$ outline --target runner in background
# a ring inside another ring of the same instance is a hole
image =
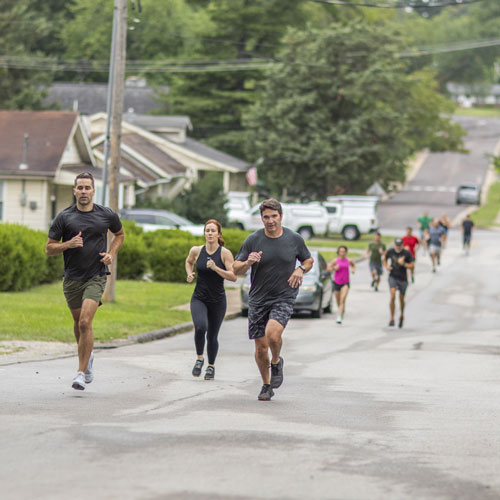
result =
[[[333,283],[334,293],[337,304],[337,323],[341,324],[344,317],[346,300],[350,286],[349,268],[352,267],[352,273],[355,274],[355,265],[354,261],[348,258],[347,255],[348,250],[346,246],[343,245],[338,247],[338,257],[334,259],[328,264],[327,269],[329,272],[335,271],[333,278]]]
[[[385,245],[381,240],[381,234],[377,232],[374,235],[374,241],[370,243],[366,251],[366,256],[369,260],[369,266],[370,272],[372,277],[371,286],[377,292],[383,270],[382,258],[385,253],[386,249]]]
[[[439,226],[443,229],[442,248],[446,248],[447,236],[449,231],[451,227],[451,222],[450,220],[444,212],[439,219]]]
[[[424,237],[425,231],[429,229],[431,221],[432,221],[432,216],[431,218],[426,210],[424,214],[417,219],[417,223],[420,231],[420,240],[421,240],[423,244],[422,245],[424,251],[424,255],[425,255],[428,249],[427,241]]]
[[[412,228],[407,226],[405,235],[402,239],[404,248],[410,252],[413,258],[414,264],[411,268],[411,282],[414,283],[414,276],[416,257],[416,253],[420,245],[420,242],[418,238],[412,234]]]
[[[466,255],[469,255],[471,243],[472,233],[474,227],[474,223],[468,214],[465,219],[462,223],[462,229],[461,227],[463,239],[463,248]]]

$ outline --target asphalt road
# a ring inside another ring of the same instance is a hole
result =
[[[424,162],[415,178],[406,185],[402,191],[393,195],[386,201],[379,204],[378,209],[379,225],[384,231],[401,233],[408,224],[416,228],[416,220],[426,209],[431,216],[440,216],[445,212],[451,220],[464,209],[464,205],[455,205],[455,195],[457,186],[464,181],[483,185],[488,167],[489,160],[487,156],[493,153],[500,140],[500,119],[494,118],[487,118],[465,117],[456,116],[455,120],[467,130],[468,134],[465,140],[465,147],[471,152],[467,154],[451,153],[431,153]]]
[[[83,393],[70,388],[76,364],[75,357],[0,367],[0,479],[1,499],[261,499],[464,499],[500,499],[500,436],[497,430],[500,412],[500,350],[498,281],[490,278],[498,268],[500,233],[479,232],[471,257],[465,257],[460,251],[457,231],[452,231],[450,244],[437,274],[433,275],[426,257],[419,258],[416,283],[409,288],[405,328],[388,328],[388,293],[385,279],[380,293],[371,291],[366,263],[362,263],[353,279],[344,325],[336,325],[332,314],[320,320],[293,318],[286,331],[283,353],[285,360],[285,382],[271,402],[257,402],[260,383],[253,357],[253,343],[246,338],[246,319],[225,322],[220,336],[221,345],[215,382],[193,379],[190,373],[194,358],[192,332],[152,343],[97,352],[95,361],[96,379]]]

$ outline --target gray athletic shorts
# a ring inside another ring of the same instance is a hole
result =
[[[435,245],[430,244],[429,249],[429,253],[431,254],[440,255],[441,253],[441,246]]]
[[[408,286],[408,282],[403,280],[397,279],[393,277],[389,276],[389,287],[392,288],[398,289],[401,295],[405,295],[406,290]]]
[[[369,266],[370,272],[376,271],[379,276],[381,276],[383,273],[383,268],[382,264],[375,263],[371,262],[369,262]]]
[[[269,304],[259,305],[249,305],[248,316],[248,331],[249,339],[253,340],[265,336],[265,331],[267,323],[270,319],[276,320],[278,322],[285,328],[293,312],[295,300],[287,300]]]

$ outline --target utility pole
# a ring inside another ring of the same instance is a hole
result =
[[[107,116],[108,124],[110,121],[110,153],[108,174],[108,186],[103,183],[103,191],[109,186],[109,208],[118,213],[120,152],[121,132],[121,127],[123,111],[123,98],[125,74],[126,52],[127,16],[128,0],[115,0],[113,28],[116,37],[112,49],[110,69],[110,78],[112,102],[111,107],[111,116]],[[115,299],[115,287],[116,281],[117,259],[115,258],[111,267],[111,273],[109,277],[103,299],[112,303]]]

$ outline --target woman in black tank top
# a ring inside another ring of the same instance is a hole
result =
[[[208,364],[205,374],[205,380],[213,380],[215,373],[214,365],[218,350],[218,333],[226,312],[226,298],[224,286],[224,279],[236,282],[236,276],[232,270],[234,259],[232,254],[224,245],[220,222],[210,218],[205,224],[204,232],[206,245],[192,247],[186,260],[185,266],[188,282],[192,282],[197,274],[196,286],[191,299],[191,310],[195,331],[195,342],[197,358],[191,374],[196,377],[200,376],[204,360],[203,356],[206,338],[207,348]],[[193,270],[196,265],[196,274]]]

